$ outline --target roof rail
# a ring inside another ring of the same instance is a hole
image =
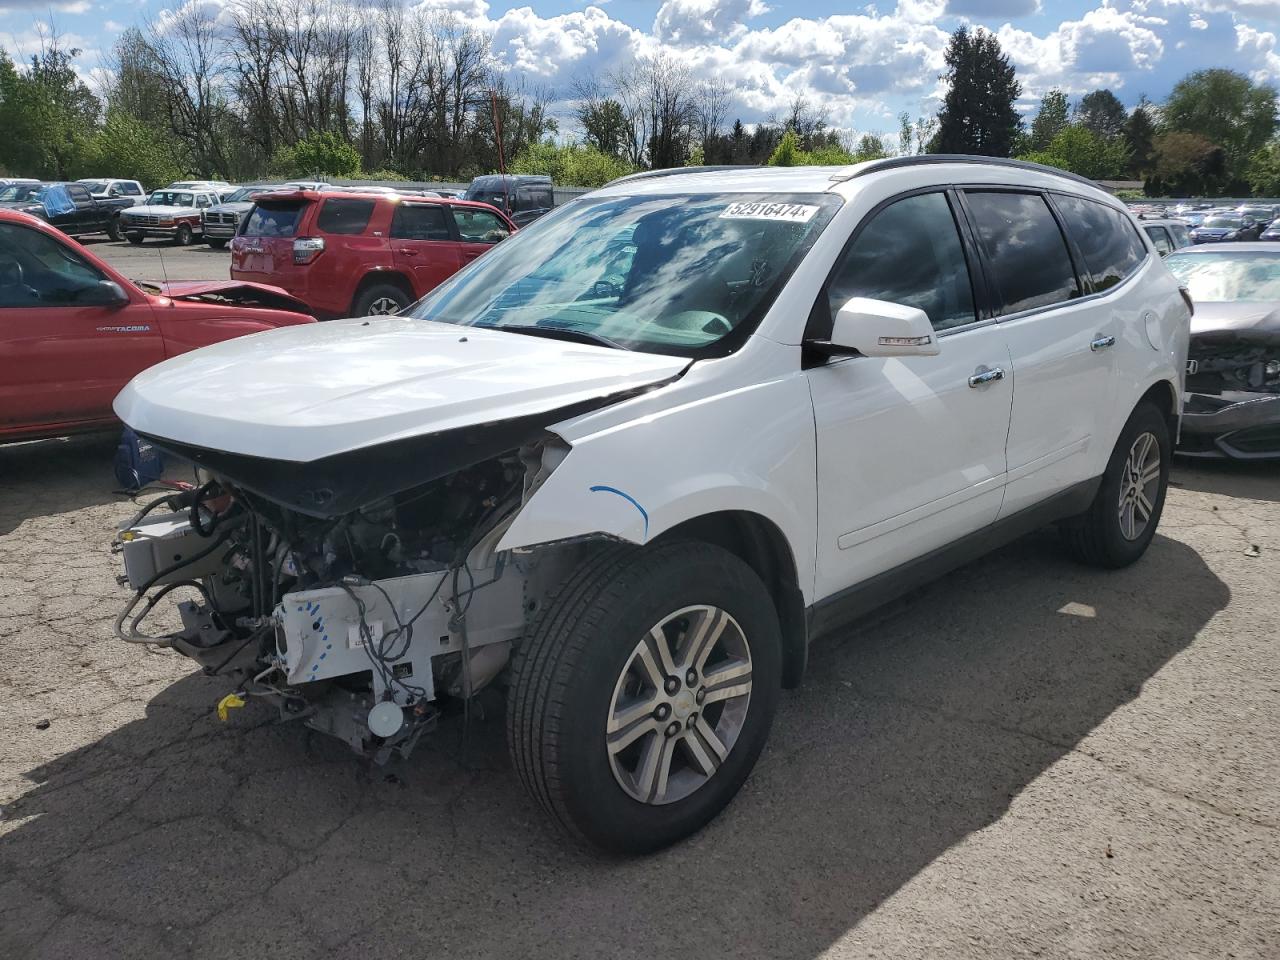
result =
[[[1102,190],[1095,181],[1078,174],[1042,164],[1017,159],[958,154],[922,154],[911,156],[896,157],[865,162],[849,173],[836,174],[831,179],[835,181],[845,181],[885,170],[921,165],[959,162],[1016,168],[1050,174],[1083,183]]]
[[[761,169],[761,165],[710,165],[667,168],[638,172],[615,179],[605,184],[606,187],[612,186],[623,183],[640,181],[690,173],[701,173],[721,171]]]

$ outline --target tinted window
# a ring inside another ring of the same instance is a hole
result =
[[[67,189],[72,200],[79,202],[87,202],[92,199],[88,191],[83,186],[77,185],[68,185]]]
[[[1144,229],[1152,241],[1158,253],[1162,256],[1167,256],[1174,248],[1171,238],[1163,226],[1145,226]]]
[[[948,201],[943,193],[931,193],[900,199],[877,214],[860,232],[834,273],[827,292],[831,317],[849,298],[864,297],[922,308],[937,331],[975,321],[974,301],[964,253]]]
[[[130,182],[123,185],[122,192],[128,195],[134,196],[138,196],[142,194],[141,186],[136,182]]]
[[[106,278],[102,273],[81,259],[70,249],[43,233],[9,223],[0,223],[0,308],[65,306],[83,303],[85,294],[96,290],[98,283]]]
[[[1001,314],[1008,314],[1062,302],[1078,296],[1080,292],[1065,242],[1054,218],[1041,195],[1005,192],[969,192],[967,196],[975,230],[991,264],[996,290],[1003,304]]]
[[[415,203],[403,203],[397,207],[394,215],[390,234],[392,238],[419,240],[451,240],[444,207],[438,205]]]
[[[316,223],[317,229],[325,233],[353,235],[362,233],[367,227],[375,206],[375,201],[367,199],[329,199],[324,202]]]
[[[240,235],[254,237],[291,237],[295,235],[306,203],[304,202],[257,203],[246,220]]]
[[[1054,198],[1070,232],[1084,258],[1086,271],[1095,291],[1108,289],[1132,274],[1145,259],[1147,252],[1130,220],[1122,213],[1103,204],[1078,198],[1058,195]],[[1165,240],[1171,250],[1172,245],[1166,232]],[[1163,256],[1170,250],[1157,247]]]
[[[467,208],[452,208],[453,215],[461,240],[468,242],[495,243],[509,236],[509,231],[505,224],[494,214],[482,210]]]

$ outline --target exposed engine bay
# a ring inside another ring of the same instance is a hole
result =
[[[1190,353],[1195,368],[1187,377],[1187,389],[1193,392],[1204,394],[1219,394],[1226,391],[1263,392],[1280,393],[1280,336],[1245,339],[1234,335],[1203,335],[1192,338]]]
[[[409,751],[438,718],[442,702],[468,700],[500,675],[540,593],[530,583],[555,574],[576,548],[565,546],[521,554],[493,550],[514,513],[568,450],[559,440],[546,434],[537,440],[334,515],[314,516],[268,497],[226,476],[200,470],[200,485],[154,499],[118,531],[116,549],[123,554],[127,583],[136,591],[115,623],[122,640],[171,647],[199,662],[207,673],[236,678],[235,701],[258,697],[274,704],[283,720],[296,720],[346,741],[357,753],[380,762]],[[181,626],[166,633],[147,633],[148,618],[165,599],[175,603]]]

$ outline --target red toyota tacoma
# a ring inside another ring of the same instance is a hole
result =
[[[116,394],[140,371],[166,358],[219,341],[284,326],[315,322],[301,302],[274,287],[232,281],[135,284],[96,256],[32,215],[0,210],[0,441],[39,438],[110,426],[116,421],[110,406]]]
[[[516,230],[512,221],[489,204],[392,194],[307,190],[259,196],[232,243],[231,278],[275,284],[302,300],[321,319],[394,313],[422,296]]]

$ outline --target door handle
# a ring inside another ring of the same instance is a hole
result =
[[[396,251],[398,255],[407,256],[418,256],[418,251],[411,248],[401,248]]]
[[[1116,341],[1116,337],[1107,335],[1109,336],[1101,336],[1096,338],[1091,341],[1090,346],[1091,351],[1096,352],[1113,346]]]
[[[976,388],[986,384],[1004,379],[1004,371],[998,367],[979,371],[968,378],[969,387]]]

